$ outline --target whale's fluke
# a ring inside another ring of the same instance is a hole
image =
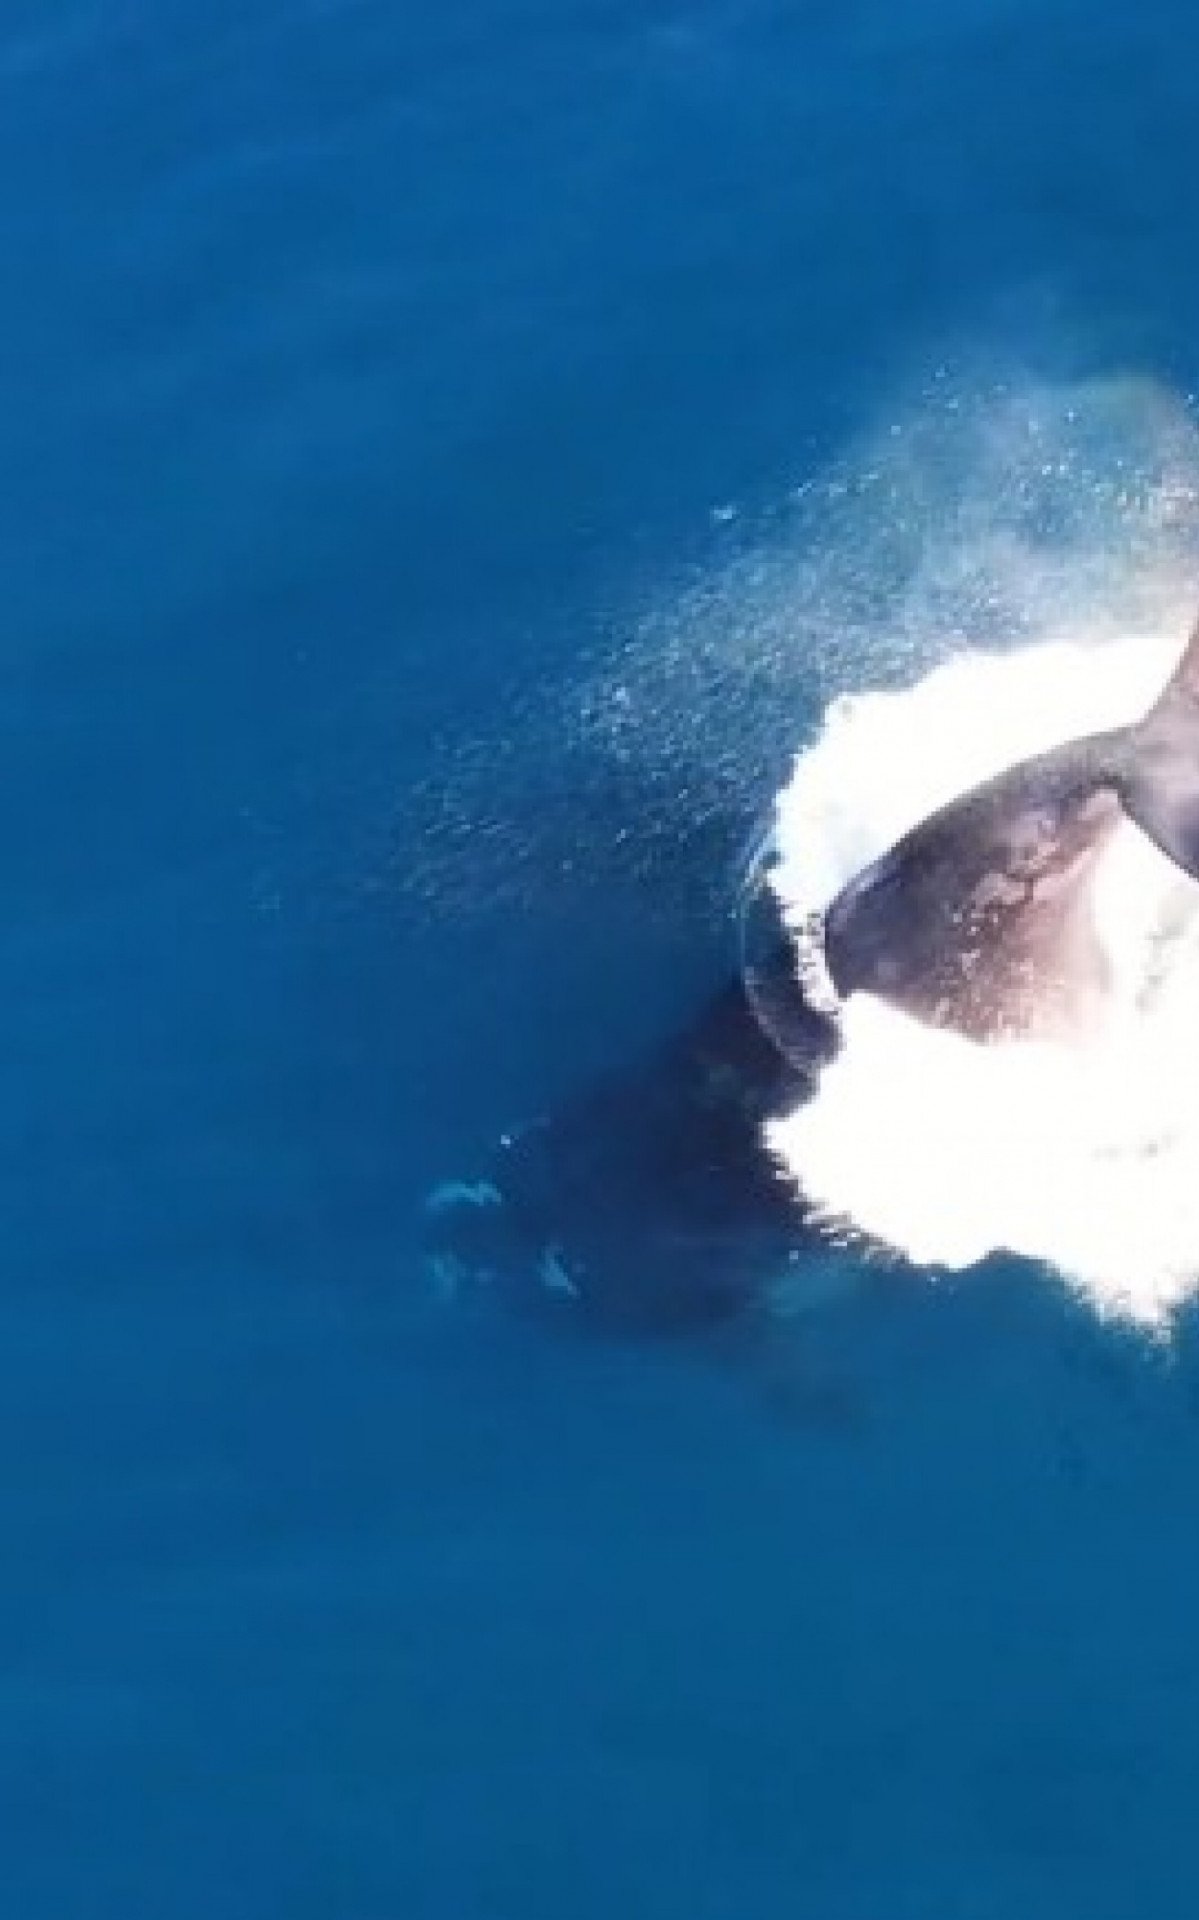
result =
[[[1090,918],[1090,884],[1098,861],[1123,818],[1130,819],[1187,874],[1199,880],[1199,625],[1168,684],[1147,714],[1132,725],[1072,741],[1008,769],[929,816],[844,888],[824,915],[825,959],[840,997],[866,990],[925,1021],[981,1039],[1062,1032],[1084,1025],[1108,986],[1106,964]]]

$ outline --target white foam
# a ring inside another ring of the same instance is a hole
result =
[[[1131,825],[1118,832],[1093,884],[1092,911],[1116,980],[1110,1018],[1084,1045],[1018,1042],[985,1047],[928,1028],[860,994],[843,1010],[843,1047],[812,1101],[768,1128],[768,1145],[816,1206],[925,1265],[963,1269],[1000,1250],[1050,1263],[1086,1292],[1099,1310],[1160,1326],[1199,1278],[1199,891]],[[1134,718],[1161,687],[1180,649],[1179,634],[1098,643],[1076,633],[1004,655],[961,654],[906,691],[837,699],[776,804],[780,863],[773,876],[787,919],[796,924],[929,810],[1011,762],[1066,738]]]

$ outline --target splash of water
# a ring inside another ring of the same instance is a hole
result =
[[[822,732],[779,801],[784,906],[822,908],[844,880],[926,812],[1015,758],[1139,712],[1164,680],[1193,609],[1199,530],[1199,435],[1192,407],[1154,381],[1132,376],[1049,384],[974,347],[891,405],[825,467],[802,466],[777,502],[716,509],[714,549],[685,581],[672,574],[642,601],[597,611],[583,655],[564,649],[565,677],[511,685],[484,732],[433,743],[426,787],[409,795],[387,863],[387,882],[425,915],[537,910],[568,892],[632,889],[638,914],[723,911],[736,850],[799,738],[830,699]],[[963,1268],[993,1249],[1010,1248],[1060,1266],[1100,1307],[1159,1324],[1199,1273],[1199,1073],[1190,1087],[1199,1005],[1199,938],[1172,872],[1132,829],[1113,840],[1095,885],[1095,910],[1118,977],[1112,1020],[1095,1052],[975,1048],[860,999],[847,1010],[845,1047],[813,1105],[775,1127],[770,1144],[811,1196],[919,1261]],[[855,700],[832,699],[848,683],[887,690]],[[962,654],[967,643],[1019,652]]]
[[[844,1047],[809,1105],[771,1125],[767,1144],[817,1207],[927,1266],[962,1269],[999,1250],[1053,1264],[1102,1311],[1161,1326],[1199,1278],[1199,890],[1130,825],[1118,831],[1095,877],[1091,904],[1096,930],[1111,962],[1114,986],[1108,1019],[1085,1043],[1014,1042],[986,1047],[926,1027],[864,995],[851,998],[843,1014]],[[772,876],[786,919],[797,925],[865,864],[932,809],[1014,761],[1081,733],[1123,723],[1142,712],[1167,678],[1181,641],[1152,634],[1101,643],[1077,633],[1002,655],[964,654],[936,668],[910,689],[838,699],[777,802],[778,865]]]
[[[710,927],[727,904],[729,879],[749,823],[760,816],[794,747],[835,692],[848,684],[900,687],[970,643],[1003,647],[1065,630],[1081,605],[1091,636],[1169,628],[1191,600],[1199,532],[1199,434],[1187,405],[1157,383],[1133,376],[1049,384],[973,345],[953,363],[901,391],[837,452],[797,448],[795,473],[767,498],[715,507],[701,557],[602,588],[601,600],[573,610],[560,646],[528,672],[514,670],[485,711],[428,741],[420,773],[405,786],[373,884],[424,918],[557,911],[566,895],[608,905],[620,895],[676,933],[683,915]]]

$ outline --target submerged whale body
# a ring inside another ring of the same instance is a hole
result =
[[[478,1181],[437,1189],[427,1209],[428,1251],[443,1280],[483,1275],[525,1299],[570,1303],[600,1322],[638,1328],[695,1326],[741,1311],[820,1245],[820,1225],[764,1149],[764,1125],[812,1096],[839,1043],[836,1005],[858,991],[872,994],[924,1022],[981,1041],[1077,1033],[1101,1015],[1108,980],[1089,910],[1094,872],[1119,824],[1129,819],[1190,876],[1199,878],[1199,627],[1167,686],[1143,720],[1073,742],[1008,769],[922,821],[850,882],[827,907],[818,926],[819,983],[834,990],[831,1003],[814,991],[769,885],[767,845],[751,865],[741,969],[681,1032],[640,1062],[584,1091],[553,1114],[499,1142]]]
[[[689,1024],[642,1060],[586,1089],[552,1113],[500,1139],[476,1180],[437,1188],[426,1206],[426,1246],[435,1271],[446,1284],[481,1278],[522,1303],[568,1307],[609,1328],[647,1332],[705,1325],[740,1311],[814,1244],[814,1228],[761,1145],[764,1123],[811,1095],[821,1067],[836,1049],[836,1028],[828,1018],[800,1001],[792,1010],[786,1055],[765,1031],[742,979],[735,976],[703,1006]],[[781,980],[790,962],[782,944],[773,957]]]

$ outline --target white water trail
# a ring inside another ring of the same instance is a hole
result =
[[[866,996],[854,996],[842,1011],[843,1047],[811,1102],[768,1128],[768,1146],[817,1208],[926,1266],[963,1270],[994,1252],[1014,1252],[1054,1266],[1104,1313],[1160,1327],[1199,1281],[1199,890],[1130,825],[1118,832],[1095,879],[1091,910],[1115,977],[1110,1014],[1101,1031],[1084,1043],[1012,1042],[985,1047],[926,1027]],[[1164,683],[1182,647],[1183,631],[1098,641],[1085,630],[999,655],[962,653],[907,689],[836,699],[814,744],[801,753],[775,811],[780,862],[772,877],[788,919],[797,923],[927,812],[1009,764],[1065,739],[1138,717]]]

